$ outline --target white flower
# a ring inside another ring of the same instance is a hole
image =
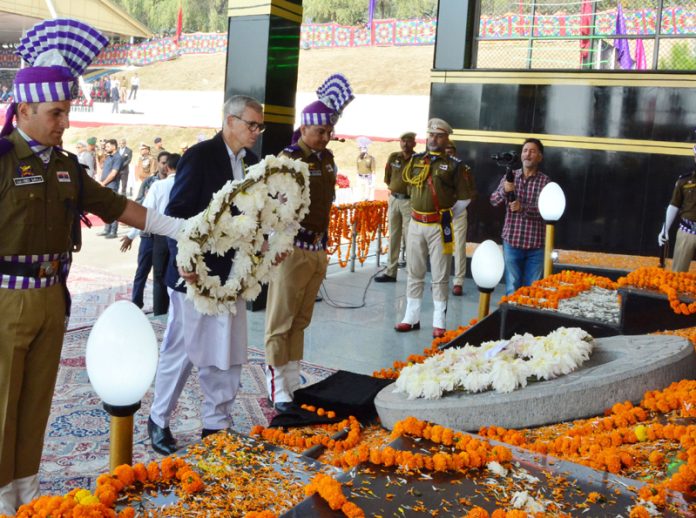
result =
[[[506,477],[509,471],[496,461],[490,461],[487,465],[487,469],[496,475],[502,477]]]
[[[424,397],[430,399],[440,397],[442,393],[461,390],[473,393],[493,389],[499,392],[510,392],[526,385],[529,377],[534,376],[540,379],[549,379],[573,371],[589,358],[593,342],[592,338],[583,330],[560,328],[547,336],[535,337],[529,334],[513,336],[509,341],[489,341],[476,348],[468,344],[459,348],[449,348],[434,356],[428,358],[422,363],[403,368],[395,384],[395,392],[405,392],[409,399]]]

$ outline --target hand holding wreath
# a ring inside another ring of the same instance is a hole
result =
[[[214,195],[207,209],[185,222],[178,243],[177,265],[185,271],[193,273],[187,282],[187,298],[191,299],[199,312],[210,315],[236,311],[235,304],[238,297],[253,301],[260,293],[261,285],[272,278],[278,257],[284,257],[292,250],[293,240],[299,229],[299,223],[309,210],[309,175],[307,165],[301,161],[269,155],[259,163],[249,168],[243,180],[230,181]],[[204,260],[204,253],[224,254],[233,247],[235,254],[231,271],[224,285],[217,276],[209,275]],[[232,204],[241,214],[232,215]]]

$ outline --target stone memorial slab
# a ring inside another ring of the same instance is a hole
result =
[[[461,391],[447,394],[441,398],[432,400],[420,399],[409,400],[404,393],[395,393],[393,384],[386,387],[375,397],[375,406],[383,426],[391,430],[396,422],[410,416],[440,424],[458,430],[476,431],[483,426],[500,426],[508,428],[524,428],[600,415],[615,403],[625,401],[639,402],[647,390],[663,389],[673,382],[696,377],[696,355],[693,345],[687,340],[678,336],[656,335],[622,336],[596,339],[593,354],[582,367],[570,374],[548,381],[533,382],[511,393],[499,393],[492,391],[474,394]]]

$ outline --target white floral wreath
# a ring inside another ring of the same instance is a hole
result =
[[[419,364],[414,364],[403,368],[394,386],[394,392],[405,392],[408,398],[439,399],[444,393],[459,390],[475,393],[491,389],[504,393],[526,386],[529,378],[548,380],[572,372],[590,358],[594,344],[593,337],[580,328],[560,327],[546,336],[536,337],[530,334],[514,335],[511,339],[485,342],[478,347],[467,344],[463,347],[449,348]]]
[[[188,284],[187,297],[192,300],[197,310],[204,314],[215,315],[227,312],[236,313],[236,301],[239,296],[246,300],[254,300],[261,291],[261,284],[269,281],[275,272],[274,261],[277,255],[292,251],[294,238],[300,227],[299,223],[309,210],[309,172],[306,164],[297,160],[269,155],[262,161],[248,169],[244,179],[227,182],[222,189],[215,193],[208,207],[199,214],[184,223],[178,243],[177,265],[197,274],[197,281]],[[227,282],[222,284],[219,276],[210,275],[204,260],[204,253],[223,255],[232,248],[236,251]],[[231,209],[232,204],[241,212],[233,216]]]

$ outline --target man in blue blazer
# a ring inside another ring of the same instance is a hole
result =
[[[205,315],[197,311],[191,301],[186,299],[186,285],[180,280],[195,281],[195,275],[184,271],[176,265],[176,241],[169,240],[170,261],[165,279],[171,299],[166,330],[161,347],[155,385],[155,393],[148,423],[148,431],[154,450],[166,456],[177,450],[169,427],[170,417],[193,366],[197,367],[204,399],[201,411],[203,426],[202,437],[229,427],[231,410],[240,382],[242,364],[247,362],[247,324],[245,303],[240,297],[237,301],[236,314]],[[213,138],[196,144],[183,155],[177,167],[175,181],[165,214],[191,217],[203,211],[211,201],[213,194],[222,188],[227,181],[242,179],[248,166],[257,163],[258,159],[250,150],[265,127],[263,123],[263,108],[257,100],[246,96],[233,96],[225,103],[223,129]],[[224,285],[231,269],[234,255],[232,250],[222,256],[206,254],[205,261],[212,275],[218,275]]]

